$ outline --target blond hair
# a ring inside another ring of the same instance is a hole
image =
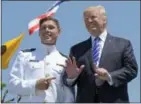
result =
[[[104,7],[105,6],[99,5],[95,6],[90,6],[84,10],[84,13],[90,10],[97,9],[99,10],[100,14],[106,16],[106,11]]]

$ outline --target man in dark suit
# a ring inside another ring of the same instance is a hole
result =
[[[106,103],[110,103],[129,102],[128,92],[128,88],[127,84],[133,79],[137,76],[137,69],[138,69],[137,65],[132,46],[129,40],[113,36],[108,33],[106,29],[107,19],[106,13],[104,7],[99,5],[99,6],[92,7],[88,7],[84,12],[84,18],[87,30],[91,35],[89,39],[73,46],[70,51],[70,57],[66,62],[66,69],[65,73],[63,77],[64,83],[69,86],[72,86],[77,85],[77,91],[76,102],[79,103],[99,103],[101,102]]]

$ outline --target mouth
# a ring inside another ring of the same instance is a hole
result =
[[[95,23],[91,24],[90,23],[90,27],[91,29],[95,29],[99,26]]]
[[[90,25],[89,27],[90,29],[94,29],[94,30],[98,27],[95,25]]]
[[[51,33],[44,33],[43,36],[46,37],[51,37]]]
[[[90,27],[94,30],[96,30],[98,28],[94,27]]]

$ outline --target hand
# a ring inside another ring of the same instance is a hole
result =
[[[85,66],[83,65],[80,66],[80,68],[77,67],[75,57],[74,58],[73,56],[72,61],[69,57],[66,61],[66,66],[60,64],[56,64],[63,67],[67,70],[66,71],[68,78],[72,79],[77,77],[77,75],[78,77],[80,73],[81,73]]]
[[[55,79],[57,78],[53,77],[51,78],[45,78],[37,80],[36,84],[36,88],[40,90],[44,90],[48,89],[48,88],[50,84],[51,80]]]
[[[66,64],[66,71],[68,78],[74,78],[78,77],[80,73],[81,73],[85,66],[86,65],[81,65],[80,68],[78,68],[76,62],[75,57],[72,57],[72,61],[69,57],[68,60],[66,62],[67,66]]]
[[[95,76],[102,80],[108,80],[109,77],[108,76],[109,74],[107,70],[103,68],[96,68],[95,71],[95,73],[96,71]]]

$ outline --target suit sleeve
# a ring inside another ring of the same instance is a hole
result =
[[[9,82],[8,87],[9,91],[15,94],[20,95],[24,95],[22,96],[29,95],[34,95],[35,93],[35,88],[36,80],[25,80],[24,77],[24,72],[26,67],[25,66],[25,58],[26,60],[28,56],[29,58],[31,54],[27,53],[26,52],[26,56],[21,50],[17,56],[15,61],[10,72]]]
[[[117,70],[110,73],[111,76],[113,81],[113,86],[117,87],[121,85],[122,84],[127,83],[129,82],[137,76],[138,68],[137,63],[135,58],[133,49],[131,44],[130,41],[127,41],[127,42],[124,49],[123,54],[123,66],[125,66],[120,69],[117,69]]]

